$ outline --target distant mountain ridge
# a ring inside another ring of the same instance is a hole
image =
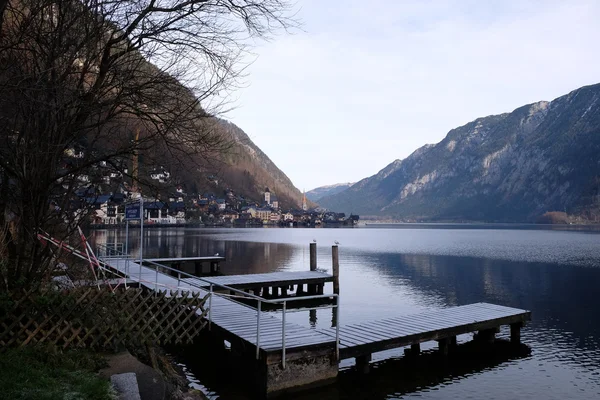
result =
[[[321,198],[333,195],[347,189],[355,183],[351,182],[346,183],[340,183],[318,187],[306,192],[306,197],[310,200],[314,202],[318,202]]]
[[[328,208],[365,215],[387,216],[404,220],[532,221],[545,212],[558,210],[573,213],[597,213],[600,178],[600,84],[580,88],[551,102],[543,101],[517,108],[512,112],[480,118],[450,131],[441,142],[419,148],[404,160],[396,160],[374,175],[360,181],[344,191],[320,199],[319,204]]]

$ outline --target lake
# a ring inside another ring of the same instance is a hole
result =
[[[318,252],[318,268],[331,272],[331,245],[339,241],[341,313],[340,324],[346,324],[473,303],[482,301],[531,310],[533,321],[522,330],[522,341],[530,347],[530,353],[463,367],[450,366],[430,374],[427,368],[409,381],[402,369],[402,349],[373,354],[373,370],[369,377],[357,377],[351,360],[342,361],[338,383],[330,387],[299,395],[298,398],[354,399],[391,399],[408,398],[433,399],[500,399],[511,398],[544,399],[600,399],[600,233],[589,230],[560,230],[507,226],[401,226],[343,229],[315,229],[257,228],[253,229],[201,228],[146,229],[144,257],[206,256],[218,253],[228,260],[220,265],[224,274],[262,273],[276,271],[301,271],[309,269],[309,243],[316,239]],[[217,372],[219,367],[183,357],[181,361],[196,386],[211,398],[245,399],[244,390],[231,384],[231,380]],[[309,327],[327,327],[331,325],[331,310],[320,310],[311,318],[307,312],[289,314],[288,320]],[[124,230],[96,230],[91,235],[96,242],[124,242]],[[131,230],[129,247],[133,255],[139,255],[139,230]],[[422,349],[435,349],[435,343],[427,343]],[[458,337],[461,343],[470,340],[470,335]],[[508,331],[502,330],[498,337],[508,337]]]

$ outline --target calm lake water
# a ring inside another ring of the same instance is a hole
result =
[[[309,269],[309,242],[317,240],[319,269],[331,271],[331,245],[337,240],[340,244],[341,325],[483,301],[532,310],[533,321],[522,330],[522,341],[532,349],[529,353],[458,366],[446,366],[440,371],[426,368],[412,376],[402,369],[402,349],[373,354],[373,372],[367,377],[358,377],[352,368],[353,360],[343,361],[337,385],[296,396],[303,399],[395,399],[406,398],[437,399],[600,399],[600,234],[596,232],[529,229],[434,226],[412,228],[404,227],[339,229],[148,229],[145,241],[145,257],[224,255],[228,260],[220,265],[224,274],[240,274],[279,271],[300,271]],[[217,366],[202,360],[183,358],[182,363],[199,388],[211,398],[245,399],[244,389],[233,386]],[[331,310],[318,310],[316,321],[305,312],[288,315],[288,320],[309,327],[327,327],[331,325]],[[124,231],[98,230],[91,235],[98,242],[123,241]],[[138,251],[139,230],[130,232],[130,252],[135,255]],[[470,341],[470,336],[459,337],[459,342]],[[431,342],[422,348],[436,348]],[[509,337],[504,329],[499,336]]]

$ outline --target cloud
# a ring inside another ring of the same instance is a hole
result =
[[[237,107],[228,116],[246,132],[301,189],[339,182],[356,181],[375,173],[396,158],[404,158],[421,145],[440,141],[449,130],[482,116],[507,112],[524,104],[540,100],[550,100],[578,87],[600,81],[600,56],[597,50],[600,27],[595,20],[600,10],[600,3],[593,1],[511,1],[491,2],[469,1],[299,1],[300,15],[307,31],[279,37],[256,48],[257,60],[249,67],[248,86],[237,93]]]

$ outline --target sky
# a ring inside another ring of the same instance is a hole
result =
[[[491,1],[363,0],[296,0],[297,17],[303,28],[256,44],[243,86],[232,94],[233,109],[223,116],[241,127],[301,191],[341,182],[354,182],[374,174],[396,159],[404,159],[422,145],[441,141],[450,130],[483,116],[509,112],[523,105],[542,100],[551,100],[582,86],[600,83],[600,0]]]

